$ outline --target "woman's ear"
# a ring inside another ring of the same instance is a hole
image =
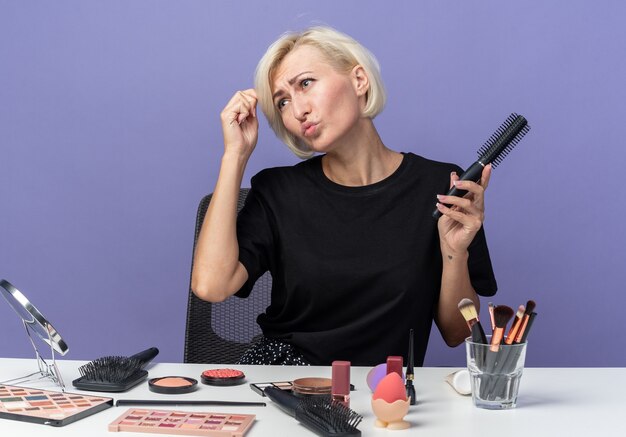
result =
[[[365,96],[369,88],[369,79],[364,68],[360,65],[356,65],[351,72],[351,76],[353,83],[355,91],[357,94],[357,96]]]

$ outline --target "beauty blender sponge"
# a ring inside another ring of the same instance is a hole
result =
[[[370,369],[366,377],[366,382],[372,393],[376,390],[377,386],[382,379],[387,375],[387,363],[382,363]],[[404,380],[404,373],[401,378]]]
[[[393,372],[388,374],[379,382],[373,395],[373,400],[382,399],[389,403],[392,403],[398,400],[406,401],[407,399],[406,390],[402,378],[397,373]]]

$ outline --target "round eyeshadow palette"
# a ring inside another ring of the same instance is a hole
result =
[[[245,374],[241,371],[236,369],[222,368],[220,369],[210,369],[203,372],[201,376],[201,380],[204,384],[218,386],[229,386],[241,384],[245,381]]]

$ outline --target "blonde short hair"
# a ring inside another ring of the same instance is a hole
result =
[[[369,88],[365,95],[366,105],[363,111],[363,115],[372,119],[381,112],[385,104],[386,96],[378,62],[372,53],[351,37],[332,28],[323,26],[309,28],[299,33],[293,32],[285,33],[271,45],[258,63],[255,74],[255,87],[261,108],[277,136],[298,156],[303,159],[310,158],[314,154],[307,145],[296,137],[288,132],[284,125],[279,111],[272,99],[272,75],[287,55],[299,46],[306,45],[316,47],[324,54],[328,61],[337,71],[348,72],[357,65],[362,66],[369,80]]]

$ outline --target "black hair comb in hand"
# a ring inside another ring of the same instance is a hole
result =
[[[480,181],[483,168],[490,163],[494,169],[516,145],[530,129],[526,119],[523,116],[512,113],[500,127],[478,151],[479,159],[473,164],[460,176],[460,180],[470,180],[476,182]],[[462,197],[468,192],[452,187],[447,193],[448,196],[455,196]],[[436,208],[432,215],[436,220],[443,214]]]

